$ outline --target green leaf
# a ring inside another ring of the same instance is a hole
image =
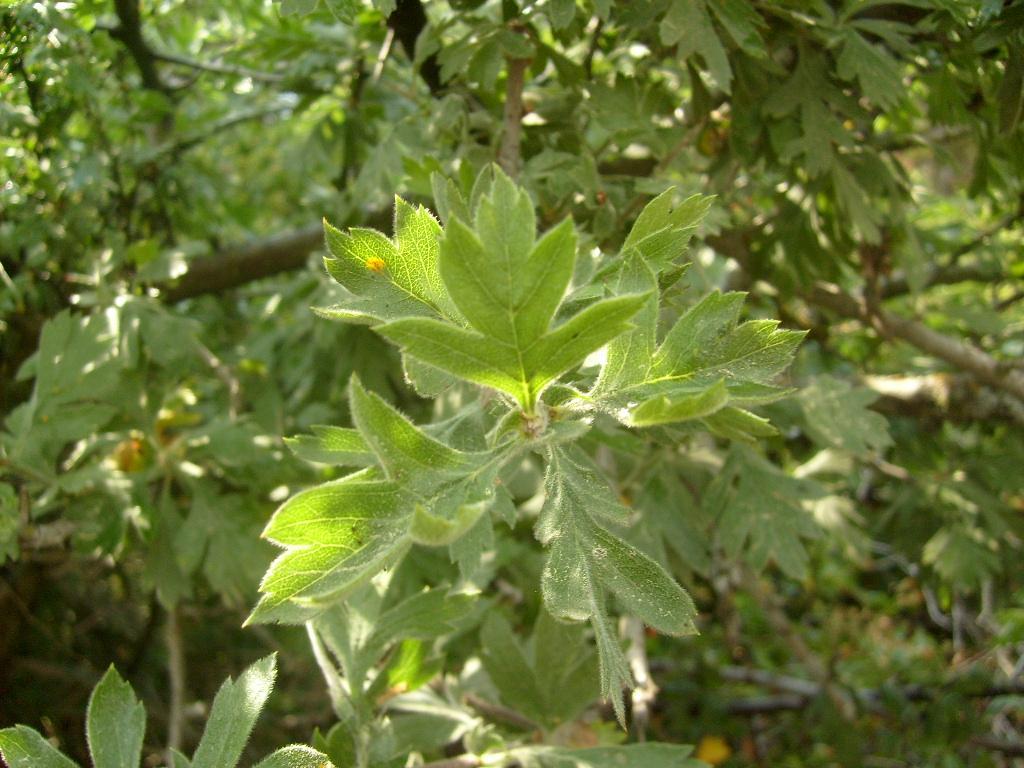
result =
[[[780,145],[781,160],[788,163],[802,154],[807,172],[814,178],[826,175],[833,167],[838,165],[835,146],[852,146],[852,139],[834,112],[833,102],[842,99],[842,95],[826,76],[830,66],[819,53],[802,50],[796,68],[788,80],[764,100],[764,109],[767,114],[776,117],[792,115],[797,119],[796,123],[779,123],[783,127],[792,127],[798,135]],[[782,135],[790,136],[788,131]]]
[[[540,720],[543,714],[541,704],[543,700],[534,671],[531,667],[525,651],[506,620],[499,613],[491,613],[485,621],[481,631],[481,644],[483,665],[505,704],[533,719]]]
[[[711,382],[723,376],[729,381],[768,383],[788,365],[796,348],[804,336],[804,332],[778,330],[778,322],[773,320],[756,320],[737,325],[737,318],[746,294],[740,293],[719,294],[714,292],[685,314],[672,328],[654,356],[650,373],[655,380],[666,381],[681,379]]]
[[[705,504],[708,512],[718,518],[718,538],[727,555],[734,557],[743,554],[752,567],[761,570],[772,560],[791,578],[800,579],[805,577],[809,558],[802,539],[819,537],[820,530],[810,513],[801,506],[802,500],[821,496],[820,491],[813,483],[793,478],[747,448],[736,444],[706,493]]]
[[[444,546],[452,544],[473,528],[488,507],[485,501],[471,504],[462,504],[457,501],[451,505],[452,510],[443,515],[436,514],[423,505],[416,505],[409,534],[416,543],[428,546]]]
[[[142,704],[136,697],[130,685],[119,676],[112,665],[91,693],[87,709],[86,724],[87,736],[90,752],[95,768],[137,768],[141,759],[146,713]]]
[[[410,511],[402,502],[398,486],[391,482],[376,479],[365,471],[295,494],[277,510],[263,533],[264,537],[288,549],[271,565],[260,586],[264,596],[248,621],[263,621],[272,618],[272,610],[292,599],[339,597],[361,584],[387,565],[397,560],[409,545],[408,535]]]
[[[707,529],[708,521],[699,504],[690,491],[679,478],[678,474],[659,464],[654,464],[650,470],[650,474],[644,482],[636,503],[643,513],[642,523],[638,528],[638,538],[660,562],[667,562],[669,550],[673,552],[685,567],[706,576],[711,565],[710,544]]]
[[[546,13],[554,30],[562,29],[571,24],[575,16],[576,10],[576,5],[575,0],[550,0],[545,6]]]
[[[999,128],[1001,133],[1008,134],[1015,130],[1024,115],[1024,47],[1017,42],[1010,42],[1005,70],[996,95],[999,108]]]
[[[333,765],[324,754],[307,746],[297,745],[291,745],[278,750],[258,763],[254,768],[333,768]]]
[[[775,436],[778,432],[773,425],[766,419],[741,408],[726,407],[704,418],[704,423],[713,433],[731,440],[751,442],[759,438]]]
[[[356,21],[356,16],[363,6],[360,0],[323,0],[333,15],[341,22],[347,24],[352,24]]]
[[[979,588],[983,582],[996,576],[1004,569],[991,536],[977,526],[960,523],[955,523],[941,528],[924,544],[921,561],[930,566],[950,584],[958,587]]]
[[[404,352],[420,361],[467,380],[512,395],[527,413],[532,413],[544,387],[582,362],[588,355],[631,327],[629,321],[649,298],[644,295],[619,296],[598,301],[555,328],[549,328],[574,270],[576,243],[572,223],[567,219],[535,243],[535,218],[530,197],[498,169],[488,190],[479,196],[472,229],[459,218],[453,218],[447,226],[441,249],[441,275],[457,308],[473,329],[431,318],[416,317],[397,319],[375,329],[402,348]]]
[[[546,331],[571,279],[576,256],[576,236],[571,220],[566,219],[534,245],[531,238],[521,237],[517,240],[511,233],[498,230],[485,216],[490,210],[490,198],[485,198],[477,215],[479,237],[457,218],[447,227],[441,249],[441,267],[445,282],[458,308],[477,331],[515,349],[526,348]],[[532,205],[525,193],[519,193],[530,213],[520,224],[524,227],[533,228]]]
[[[623,676],[621,654],[608,626],[603,607],[605,590],[612,592],[629,611],[654,628],[667,634],[682,635],[695,633],[696,609],[689,595],[654,561],[622,540],[609,526],[624,526],[628,513],[620,505],[600,472],[582,450],[558,448],[548,451],[544,502],[536,528],[537,538],[550,549],[542,577],[542,592],[546,608],[556,617],[567,620],[591,620],[597,634],[603,681],[603,694],[614,702],[619,697],[618,684],[628,681],[628,672]],[[616,710],[621,714],[620,700]]]
[[[531,641],[532,661],[541,695],[542,709],[546,721],[555,724],[570,722],[592,703],[599,693],[596,655],[586,642],[583,625],[557,621],[542,607],[535,622]]]
[[[77,764],[63,755],[46,741],[36,730],[23,725],[19,725],[0,730],[0,755],[9,768],[78,768]]]
[[[594,389],[594,393],[611,392],[642,382],[657,343],[658,297],[656,275],[635,247],[628,251],[617,274],[613,290],[616,295],[629,294],[648,294],[648,298],[634,319],[634,328],[614,338],[608,345],[606,359]]]
[[[295,15],[303,16],[313,12],[318,4],[319,0],[281,0],[279,9],[282,16]]]
[[[627,766],[638,768],[704,768],[707,764],[699,760],[690,758],[693,748],[686,745],[648,743],[578,749],[545,746],[525,747],[515,750],[515,754],[522,762],[525,768],[620,768]]]
[[[376,461],[373,454],[357,430],[333,426],[311,425],[312,435],[300,435],[290,438],[285,438],[285,442],[296,456],[306,461],[339,466],[353,466],[362,467],[371,465]]]
[[[510,358],[508,349],[492,342],[482,335],[445,322],[424,318],[409,318],[394,321],[375,328],[378,333],[402,347],[404,351],[422,361],[466,380],[510,394],[521,402],[528,399],[529,393],[523,381],[514,356]]]
[[[19,554],[19,545],[18,536],[20,525],[17,493],[12,486],[6,483],[0,483],[0,565],[8,558],[15,560]]]
[[[271,692],[276,674],[276,657],[272,654],[252,664],[235,682],[230,677],[222,684],[214,699],[204,731],[192,760],[192,768],[232,768],[237,764],[257,718]]]
[[[859,456],[866,456],[883,450],[893,443],[888,430],[888,423],[885,417],[867,407],[878,398],[878,394],[869,389],[861,387],[854,388],[850,383],[825,375],[817,376],[810,386],[802,390],[798,399],[804,414],[808,433],[813,440],[824,447],[833,447],[842,449]]]
[[[288,549],[269,568],[260,587],[264,595],[248,621],[292,621],[309,619],[308,613],[294,608],[316,609],[316,603],[344,597],[383,568],[398,561],[413,541],[434,546],[450,544],[469,530],[493,502],[498,471],[515,445],[509,441],[490,451],[462,452],[426,434],[377,395],[367,392],[355,377],[350,384],[350,410],[361,440],[380,465],[296,494],[276,511],[263,536]],[[456,432],[466,420],[460,418],[447,426]],[[284,606],[290,601],[301,601],[303,605]]]
[[[529,372],[529,388],[535,398],[546,385],[584,361],[587,356],[632,327],[629,321],[645,304],[651,296],[642,294],[621,296],[601,300],[591,305],[537,341],[524,355],[524,362]]]
[[[618,368],[628,371],[600,378],[592,395],[626,424],[633,426],[647,426],[699,418],[716,431],[740,434],[747,428],[752,435],[774,434],[774,430],[761,424],[762,420],[733,406],[761,404],[784,396],[788,391],[770,386],[770,382],[788,366],[805,332],[780,330],[777,321],[755,320],[740,324],[738,320],[745,294],[737,292],[724,294],[715,292],[709,295],[680,317],[645,365],[638,354],[631,356],[628,368],[618,357],[609,359]]]
[[[881,216],[876,207],[872,205],[870,196],[858,182],[855,176],[841,164],[836,163],[831,166],[831,176],[837,201],[840,208],[863,238],[870,243],[880,243],[881,233],[880,226]]]
[[[500,693],[503,702],[540,724],[554,727],[570,720],[591,702],[597,694],[593,652],[586,647],[582,627],[555,621],[543,608],[537,618],[530,643],[524,643],[517,638],[508,622],[498,613],[488,615],[481,632],[482,663]]]
[[[720,380],[703,391],[690,394],[681,394],[670,397],[663,395],[646,401],[632,411],[630,420],[633,425],[640,427],[690,420],[709,416],[724,407],[730,398],[724,379]]]
[[[704,0],[673,0],[660,26],[661,41],[666,45],[677,45],[676,55],[681,62],[698,53],[704,60],[716,83],[727,94],[731,92],[732,71],[727,54],[714,28]]]
[[[330,254],[325,260],[325,266],[332,277],[352,294],[351,298],[334,307],[322,310],[322,314],[339,319],[372,323],[412,315],[446,315],[454,312],[439,275],[438,258],[438,238],[442,229],[431,213],[421,206],[415,208],[396,196],[395,203],[395,236],[393,240],[373,229],[353,228],[347,235],[324,221],[327,248]]]
[[[414,358],[407,356],[403,356],[402,361],[406,382],[422,397],[431,399],[439,397],[447,391],[457,382],[456,378],[447,373]]]
[[[411,638],[424,640],[431,639],[453,631],[455,624],[466,616],[472,610],[473,599],[466,595],[449,595],[444,588],[431,588],[413,595],[384,612],[377,620],[368,647],[383,647],[400,639]]]
[[[709,4],[710,8],[719,22],[738,47],[748,55],[755,58],[765,58],[767,54],[759,29],[765,25],[757,11],[748,0],[718,0]]]
[[[493,499],[493,480],[499,465],[491,453],[464,453],[428,436],[379,397],[364,390],[358,380],[353,379],[351,386],[351,411],[360,433],[375,453],[389,479],[398,484],[413,511],[409,533],[415,542],[434,546],[450,544],[471,528]]]
[[[401,486],[403,490],[421,493],[436,488],[446,480],[462,477],[468,472],[472,462],[471,456],[448,446],[428,436],[377,395],[366,391],[357,379],[353,378],[350,385],[351,391],[350,405],[354,422],[362,438],[379,460],[388,478]]]
[[[844,35],[843,49],[837,61],[837,71],[840,77],[851,81],[856,79],[864,93],[870,100],[883,109],[894,109],[905,98],[907,91],[903,84],[899,65],[885,50],[882,46],[869,42],[860,34],[852,30],[847,30]]]
[[[398,688],[404,691],[413,691],[427,684],[438,675],[442,668],[442,660],[437,657],[428,657],[428,647],[424,642],[413,639],[408,639],[401,642],[387,669],[387,685],[392,688]]]
[[[635,249],[655,271],[663,270],[673,263],[683,252],[713,203],[714,197],[697,194],[691,195],[678,205],[674,205],[675,187],[669,187],[646,205],[637,218],[622,246],[623,254]]]

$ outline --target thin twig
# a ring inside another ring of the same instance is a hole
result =
[[[1004,270],[979,264],[971,265],[956,265],[934,268],[923,281],[922,288],[928,288],[940,285],[952,285],[964,282],[972,282],[991,283],[1010,278]],[[883,299],[893,298],[910,292],[910,285],[906,276],[896,275],[884,281],[879,288],[879,296]]]
[[[971,739],[971,742],[977,746],[987,750],[996,751],[1009,756],[1024,757],[1024,742],[1004,740],[993,736],[979,736]]]
[[[240,412],[242,407],[241,386],[239,380],[234,374],[230,367],[225,364],[207,347],[196,338],[195,343],[200,355],[206,364],[211,368],[227,389],[229,397],[229,416],[232,420],[236,418]]]
[[[995,305],[995,309],[1000,312],[1004,311],[1009,308],[1014,304],[1024,299],[1024,290],[1019,290],[1008,297],[999,301]]]
[[[604,23],[604,19],[598,18],[591,34],[587,50],[583,62],[583,67],[585,74],[588,79],[592,78],[593,68],[593,61],[600,44],[600,38],[603,31]]]
[[[247,122],[255,120],[260,120],[293,110],[292,105],[282,104],[272,107],[244,112],[226,117],[214,123],[206,129],[191,136],[155,148],[146,159],[153,161],[163,157],[176,155],[194,148],[209,139],[225,131]]]
[[[677,141],[656,164],[651,171],[651,177],[655,178],[668,169],[684,150],[692,145],[703,124],[698,124],[683,132]],[[643,205],[649,196],[644,194],[638,194],[632,198],[623,210],[619,217],[620,225],[625,224]]]
[[[808,697],[817,696],[821,691],[820,685],[812,681],[786,675],[781,675],[765,670],[755,668],[736,666],[728,666],[718,670],[723,679],[734,682],[748,683],[762,686],[782,692]]]
[[[502,169],[512,178],[518,177],[522,161],[520,148],[523,110],[522,96],[525,83],[525,73],[530,63],[528,59],[508,58],[507,63],[507,79],[502,138],[498,156],[498,162]]]
[[[842,717],[848,721],[852,721],[856,713],[854,701],[850,694],[835,683],[829,670],[819,656],[812,651],[801,635],[794,631],[791,623],[777,600],[776,595],[763,585],[760,579],[748,569],[743,569],[743,586],[761,607],[772,629],[789,647],[793,654],[807,669],[815,681],[819,683]]]
[[[954,249],[950,256],[949,265],[956,265],[960,258],[982,246],[992,237],[1010,228],[1024,217],[1024,199],[1022,199],[1016,210],[1009,212],[987,228],[978,233],[975,237]]]
[[[384,40],[379,51],[371,77],[371,81],[375,83],[379,80],[383,73],[384,67],[392,49],[395,33],[394,28],[388,27]]]
[[[471,708],[487,719],[507,724],[526,731],[532,731],[539,730],[540,726],[529,718],[515,710],[493,703],[473,694],[466,694],[465,703]]]
[[[634,679],[634,687],[631,693],[631,723],[638,741],[642,742],[646,740],[646,733],[650,720],[650,714],[656,702],[658,688],[651,675],[646,649],[643,623],[635,616],[624,616],[620,622],[622,632],[629,644],[625,655]]]
[[[254,70],[245,67],[214,62],[204,62],[171,53],[154,51],[151,56],[158,60],[190,68],[199,71],[245,78],[257,81],[272,83],[280,83],[286,79],[283,75]]]
[[[167,742],[167,765],[174,765],[173,751],[180,750],[182,744],[183,730],[185,718],[184,705],[186,681],[186,673],[185,660],[180,631],[177,608],[173,606],[167,610],[165,625],[165,639],[168,656],[168,676],[170,693]]]

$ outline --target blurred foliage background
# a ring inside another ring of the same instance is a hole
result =
[[[714,288],[748,289],[750,313],[810,331],[790,380],[800,393],[767,409],[783,432],[755,450],[701,440],[663,456],[612,432],[593,438],[619,458],[619,490],[645,514],[635,539],[683,578],[702,611],[701,636],[683,641],[648,637],[647,650],[656,687],[643,728],[658,739],[696,744],[713,765],[1007,765],[1024,754],[1024,608],[1020,565],[1024,506],[1024,181],[1024,4],[1016,0],[686,0],[594,1],[244,0],[76,1],[0,5],[0,692],[0,724],[26,722],[60,738],[69,755],[84,756],[81,720],[88,692],[112,661],[146,701],[153,721],[146,749],[160,752],[173,696],[183,700],[188,744],[219,681],[269,650],[281,650],[281,684],[254,742],[253,755],[333,723],[303,632],[241,626],[273,551],[257,537],[277,502],[331,471],[294,458],[281,439],[317,424],[349,424],[345,388],[351,373],[416,419],[429,420],[432,408],[405,384],[397,353],[366,329],[318,320],[308,307],[329,303],[332,289],[321,267],[321,220],[389,229],[393,194],[431,206],[431,173],[469,180],[499,152],[511,62],[526,60],[520,178],[538,203],[543,228],[571,213],[589,249],[615,250],[646,200],[668,188],[718,195],[675,297],[682,308]],[[524,524],[499,536],[488,598],[525,625],[536,612],[540,557]],[[626,737],[591,717],[568,737],[586,745]],[[446,652],[452,669],[477,651],[458,637]],[[527,509],[537,488],[526,478],[516,498]]]

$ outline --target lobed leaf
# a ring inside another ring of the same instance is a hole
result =
[[[257,718],[272,690],[276,674],[276,656],[272,654],[252,664],[235,682],[230,678],[223,683],[215,696],[203,734],[192,759],[192,768],[232,768],[237,764]]]
[[[353,228],[346,234],[324,221],[326,243],[329,255],[324,261],[328,273],[351,294],[351,298],[341,304],[320,311],[325,316],[342,320],[373,323],[413,315],[451,315],[455,311],[440,278],[438,263],[438,239],[441,229],[431,213],[421,206],[414,207],[396,196],[394,225],[395,235],[393,240],[373,229]]]
[[[576,234],[568,218],[536,241],[536,222],[531,198],[499,169],[490,176],[482,173],[472,194],[473,226],[458,216],[449,218],[440,247],[440,275],[459,315],[443,321],[435,317],[399,317],[375,329],[414,359],[463,379],[510,394],[528,414],[533,412],[545,386],[583,362],[587,356],[630,328],[629,322],[651,294],[619,296],[598,301],[554,328],[550,328],[574,272],[576,257]],[[457,324],[464,317],[470,328]]]
[[[707,491],[705,502],[708,512],[718,517],[718,538],[726,553],[732,558],[744,554],[751,566],[760,571],[771,561],[790,577],[798,579],[805,577],[809,557],[801,539],[820,537],[820,529],[809,512],[803,508],[801,501],[821,495],[816,486],[808,481],[796,479],[784,473],[748,448],[737,445],[733,447],[723,467]]]
[[[775,433],[767,423],[735,406],[765,403],[786,395],[788,391],[771,385],[771,381],[788,366],[797,347],[805,334],[797,331],[779,330],[777,321],[755,320],[739,324],[739,317],[745,294],[736,292],[725,294],[714,292],[706,297],[677,320],[645,365],[637,354],[630,358],[632,372],[623,375],[624,363],[620,357],[613,358],[614,370],[600,379],[592,394],[629,426],[649,426],[701,418],[709,429],[729,437],[761,436]]]
[[[323,753],[303,745],[291,745],[278,750],[256,764],[255,768],[334,768],[332,764]]]
[[[352,378],[350,402],[353,420],[363,440],[380,462],[389,480],[400,485],[403,491],[421,492],[435,488],[445,481],[465,475],[472,462],[472,457],[428,436],[377,395],[366,391],[357,378]]]
[[[882,415],[867,408],[878,398],[878,394],[867,388],[854,388],[849,383],[823,374],[800,393],[798,400],[803,412],[808,433],[813,440],[823,446],[839,448],[861,456],[885,449],[892,443],[886,418]]]
[[[77,764],[62,754],[35,730],[27,726],[19,725],[0,730],[0,755],[9,768],[78,768]]]
[[[598,642],[603,694],[614,703],[618,715],[622,718],[621,686],[629,682],[629,672],[604,614],[604,592],[611,592],[632,612],[647,624],[665,633],[679,635],[695,633],[696,609],[691,598],[656,562],[624,541],[607,526],[626,521],[626,513],[590,459],[579,449],[556,447],[548,451],[544,502],[536,529],[537,538],[550,547],[542,578],[542,592],[545,606],[556,617],[567,620],[592,620]]]
[[[352,589],[398,558],[408,545],[409,509],[402,502],[398,488],[394,483],[375,479],[365,471],[299,493],[284,503],[275,513],[264,532],[264,537],[289,549],[272,563],[260,586],[264,595],[248,622],[272,620],[274,609],[293,599],[324,599],[342,594]]]
[[[134,693],[130,685],[119,676],[112,665],[92,692],[87,706],[86,731],[91,757],[95,768],[138,768],[141,756],[146,723],[145,709]]]

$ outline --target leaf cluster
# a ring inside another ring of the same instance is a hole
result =
[[[620,503],[604,472],[576,443],[604,413],[615,413],[631,428],[698,422],[718,434],[743,440],[774,433],[766,421],[743,407],[773,401],[787,392],[770,383],[787,364],[803,334],[778,329],[777,321],[738,321],[743,294],[711,295],[677,319],[659,345],[659,276],[672,272],[710,202],[698,196],[674,206],[670,191],[653,200],[640,215],[618,254],[604,261],[587,280],[578,280],[576,229],[568,218],[538,237],[533,203],[526,191],[497,169],[488,169],[465,194],[455,183],[438,178],[433,182],[444,227],[424,208],[396,200],[394,238],[363,228],[344,233],[327,224],[328,270],[344,291],[336,304],[319,312],[334,319],[365,324],[400,347],[412,382],[432,374],[466,403],[474,397],[463,381],[494,398],[481,419],[466,422],[474,450],[465,450],[435,425],[430,434],[354,380],[349,401],[355,429],[324,427],[291,442],[298,454],[317,461],[365,468],[297,494],[278,508],[263,535],[286,550],[272,565],[260,586],[263,596],[249,621],[301,621],[323,614],[332,603],[352,595],[383,569],[395,567],[412,546],[447,547],[457,561],[471,531],[490,530],[490,517],[517,519],[502,482],[509,469],[531,455],[544,466],[544,503],[535,525],[536,537],[548,551],[542,582],[545,609],[559,621],[590,621],[597,642],[602,694],[612,701],[620,721],[625,717],[620,691],[632,681],[609,611],[609,598],[658,631],[674,636],[695,633],[696,608],[688,595],[660,564],[622,538],[632,513]],[[499,633],[492,621],[483,631],[493,646]],[[594,370],[589,358],[605,346],[607,351]]]

